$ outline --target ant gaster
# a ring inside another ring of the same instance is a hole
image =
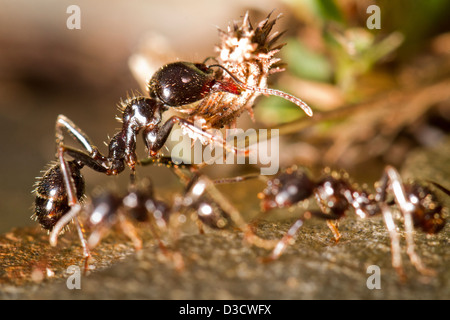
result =
[[[140,97],[130,98],[122,103],[122,129],[113,136],[108,145],[109,152],[107,156],[103,155],[83,131],[64,115],[59,115],[56,122],[56,138],[58,162],[37,182],[36,191],[35,212],[40,223],[48,230],[52,231],[52,245],[56,244],[57,236],[70,220],[75,219],[76,224],[84,250],[85,257],[89,257],[89,253],[84,239],[82,227],[76,217],[81,207],[79,200],[84,192],[84,179],[79,171],[84,165],[96,171],[110,175],[116,175],[122,172],[127,164],[131,171],[131,178],[133,183],[137,159],[135,151],[137,134],[141,131],[150,157],[155,157],[166,141],[173,127],[177,123],[187,127],[212,141],[217,141],[215,136],[195,127],[193,123],[177,116],[173,116],[160,126],[162,114],[168,108],[195,102],[214,92],[228,92],[232,94],[238,94],[243,90],[253,90],[264,93],[278,95],[295,102],[295,97],[273,90],[248,87],[233,76],[228,82],[216,79],[213,70],[204,64],[195,64],[187,62],[175,62],[162,67],[152,78],[149,82],[150,98]],[[64,144],[64,129],[85,149],[80,150]],[[56,223],[62,216],[68,213],[70,208],[73,212],[60,222]],[[69,162],[65,159],[66,154],[74,159]],[[62,194],[55,200],[53,194]],[[300,99],[298,105],[303,105]]]
[[[389,202],[387,198],[388,191],[392,192],[394,200],[403,216],[406,234],[407,253],[411,261],[418,271],[429,276],[434,272],[423,265],[420,258],[416,253],[413,236],[414,227],[420,228],[425,232],[432,234],[439,232],[445,226],[445,220],[442,206],[435,195],[429,188],[422,186],[416,182],[404,184],[396,169],[391,166],[386,166],[383,175],[376,187],[376,193],[372,194],[350,183],[347,174],[339,174],[329,171],[319,180],[312,180],[305,171],[294,167],[288,169],[272,179],[268,180],[266,189],[260,195],[262,211],[266,211],[276,208],[288,208],[314,195],[321,210],[309,210],[303,213],[301,217],[297,219],[273,250],[267,261],[278,259],[301,227],[306,219],[314,217],[325,219],[337,242],[340,236],[336,223],[351,207],[359,218],[366,218],[382,214],[391,239],[392,261],[393,266],[402,278],[404,277],[401,259],[401,253],[399,237],[390,207],[393,203]],[[448,190],[439,185],[434,184],[440,189],[449,194]]]

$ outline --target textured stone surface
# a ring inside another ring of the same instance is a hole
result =
[[[403,256],[407,280],[402,283],[391,265],[390,241],[381,218],[361,220],[350,217],[340,223],[341,241],[336,245],[326,224],[321,221],[308,221],[302,229],[295,242],[278,261],[263,264],[258,259],[269,253],[265,250],[247,246],[243,241],[242,233],[235,231],[209,231],[205,234],[194,233],[183,236],[175,247],[182,256],[185,264],[184,271],[176,270],[172,260],[163,255],[149,234],[142,229],[145,246],[140,254],[136,255],[130,243],[123,235],[113,233],[93,252],[94,260],[92,264],[95,268],[89,275],[81,277],[81,290],[69,290],[66,285],[66,268],[70,265],[82,265],[80,248],[75,234],[70,232],[62,237],[56,250],[49,247],[47,235],[36,228],[13,230],[0,238],[0,297],[6,299],[450,299],[450,271],[448,267],[450,255],[450,227],[448,223],[440,235],[428,236],[417,232],[415,236],[418,252],[426,266],[436,269],[436,277],[424,277],[413,267],[404,251]],[[293,221],[266,221],[259,224],[258,233],[266,238],[280,238]],[[418,161],[432,154],[434,171],[445,175],[438,181],[444,184],[448,179],[444,170],[438,170],[439,166],[448,167],[448,153],[435,151],[417,154]],[[378,265],[381,271],[381,289],[369,290],[365,284],[369,275],[366,268],[371,265]],[[233,201],[250,193],[253,199],[257,182],[233,185]],[[411,158],[402,172],[419,168]],[[249,201],[243,210],[252,211],[256,203]],[[440,193],[441,197],[448,208],[449,204],[448,197]]]

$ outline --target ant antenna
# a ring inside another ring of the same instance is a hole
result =
[[[312,109],[302,100],[294,96],[279,90],[268,88],[263,88],[250,86],[244,83],[231,73],[231,72],[221,65],[217,64],[207,66],[209,67],[207,68],[218,67],[226,71],[232,79],[237,84],[242,88],[247,90],[260,93],[266,95],[271,95],[280,97],[292,102],[301,108],[308,116],[312,117],[313,113]]]

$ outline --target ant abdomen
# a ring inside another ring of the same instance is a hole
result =
[[[51,231],[59,219],[70,210],[67,194],[62,172],[59,163],[53,163],[45,173],[36,182],[34,192],[36,196],[34,206],[34,213],[32,217],[37,220],[44,229]],[[75,161],[69,161],[68,164],[75,187],[77,198],[79,200],[83,197],[85,190],[85,184],[84,179],[80,171],[82,167]]]

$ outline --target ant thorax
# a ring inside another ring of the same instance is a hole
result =
[[[254,27],[250,24],[248,12],[244,17],[242,22],[228,26],[227,31],[219,30],[220,42],[214,50],[219,54],[214,63],[221,65],[247,86],[263,88],[267,88],[267,80],[269,75],[283,70],[278,63],[280,59],[274,57],[283,45],[274,44],[282,33],[276,32],[271,33],[272,29],[278,18],[269,20],[270,16]],[[213,92],[194,106],[186,106],[178,111],[188,114],[194,120],[200,120],[204,128],[219,129],[228,126],[233,126],[237,118],[246,110],[253,119],[253,111],[252,107],[255,99],[260,93],[249,90],[244,90],[238,95],[226,92]],[[233,81],[228,73],[218,69],[217,76],[226,81]]]

